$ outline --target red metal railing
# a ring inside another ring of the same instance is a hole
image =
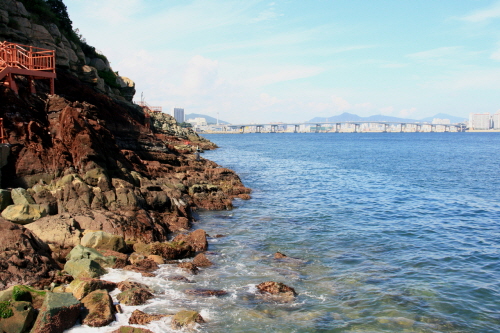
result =
[[[35,71],[48,71],[55,72],[55,51],[47,49],[8,42],[2,42],[0,45],[0,71],[8,67],[12,67]]]
[[[35,87],[33,79],[50,79],[50,93],[54,95],[54,79],[56,78],[55,67],[55,51],[53,50],[13,43],[5,41],[0,43],[0,80],[6,78],[4,84],[9,86],[17,95],[18,91],[17,85],[14,79],[14,75],[20,75],[27,76],[32,93],[36,93]]]

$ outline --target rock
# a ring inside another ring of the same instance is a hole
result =
[[[197,266],[198,267],[209,267],[213,265],[213,263],[208,259],[204,253],[200,253],[196,255],[193,260],[193,264]]]
[[[104,231],[97,231],[95,232],[90,232],[85,234],[81,240],[81,245],[86,247],[105,250],[109,250],[123,253],[127,251],[127,246],[123,238],[123,237],[103,232]]]
[[[164,243],[156,242],[150,244],[136,243],[133,247],[135,252],[146,256],[153,255],[158,255],[167,260],[180,259],[186,258],[194,255],[194,251],[192,247],[188,244],[184,242],[178,242],[172,241],[174,242],[162,242]]]
[[[146,256],[135,252],[131,254],[128,259],[132,265],[142,260],[146,259]]]
[[[95,249],[82,246],[83,245],[76,245],[70,252],[65,259],[72,261],[83,259],[89,259],[94,261],[98,263],[103,267],[113,267],[116,261],[116,257],[112,256],[105,256]]]
[[[90,259],[80,259],[76,260],[68,260],[64,266],[65,271],[76,279],[89,278],[95,278],[100,276],[106,273],[106,272],[98,262]]]
[[[286,258],[288,257],[284,254],[279,252],[276,252],[274,255],[274,259],[281,259]]]
[[[266,294],[274,296],[278,299],[285,301],[289,301],[293,299],[297,294],[294,289],[282,283],[270,281],[264,282],[256,286],[258,290],[261,294]]]
[[[188,283],[194,283],[193,281],[181,275],[173,275],[175,276],[170,276],[166,279],[169,281],[176,281]]]
[[[15,205],[26,205],[35,204],[34,200],[28,192],[23,188],[15,188],[11,190],[11,197],[14,204]]]
[[[133,288],[126,290],[116,296],[118,300],[121,304],[128,305],[142,305],[148,300],[154,297],[152,293],[148,289],[144,288]]]
[[[227,292],[223,290],[216,290],[208,289],[199,288],[195,289],[187,289],[183,292],[189,295],[202,296],[206,297],[215,296],[219,297],[227,294]]]
[[[110,296],[106,290],[95,290],[83,298],[81,301],[85,309],[82,320],[82,324],[87,325],[93,327],[100,327],[105,326],[109,324],[115,320],[113,302]]]
[[[130,270],[143,273],[148,273],[154,271],[158,269],[158,265],[152,260],[148,259],[144,259],[139,261],[132,265],[129,265],[122,268],[125,270]]]
[[[23,227],[0,218],[0,289],[5,289],[14,285],[32,285],[44,278],[49,278],[49,272],[58,269],[57,265],[51,257],[50,250],[48,246],[34,235],[31,231]]]
[[[32,223],[26,225],[26,228],[30,230],[42,240],[47,243],[55,245],[62,249],[70,249],[80,244],[81,231],[78,229],[78,225],[73,218],[68,215],[61,215],[56,217],[52,216],[44,217]]]
[[[127,280],[120,282],[117,284],[117,288],[122,292],[133,288],[138,288],[145,289],[151,292],[152,292],[152,289],[151,289],[146,285],[138,282]]]
[[[35,221],[43,217],[48,215],[48,211],[44,206],[36,204],[16,204],[7,206],[2,212],[1,215],[4,219],[20,224],[27,224]]]
[[[132,314],[129,320],[129,324],[144,325],[146,325],[153,321],[156,321],[168,316],[169,315],[155,315],[147,314],[139,310],[135,310]]]
[[[129,326],[122,326],[116,330],[111,332],[112,333],[153,333],[153,332],[149,330],[144,328],[140,328]]]
[[[204,323],[205,321],[204,320],[198,312],[194,311],[186,310],[182,310],[174,315],[174,316],[171,323],[171,327],[174,329],[181,329],[185,328],[192,329],[196,324],[197,323]]]
[[[27,331],[31,326],[36,318],[36,311],[32,306],[30,302],[20,301],[8,302],[10,301],[4,301],[0,303],[0,332],[15,333],[23,333]]]
[[[208,247],[207,237],[206,232],[202,229],[198,229],[187,235],[178,235],[178,236],[174,238],[174,242],[178,242],[183,241],[190,245],[193,249],[193,250],[197,252],[206,251]]]
[[[157,264],[160,265],[165,264],[165,260],[161,256],[157,255],[150,255],[146,258],[153,261]]]
[[[77,321],[80,314],[80,302],[74,298],[73,294],[65,293],[57,293],[47,292],[44,302],[40,310],[34,325],[30,333],[61,333],[65,330],[74,326]]]
[[[195,275],[198,274],[199,271],[197,267],[193,263],[189,262],[187,262],[177,263],[177,267],[181,268],[187,272]]]
[[[98,279],[93,279],[84,278],[80,279],[76,279],[71,282],[66,290],[73,294],[76,299],[80,300],[85,297],[90,293],[96,290],[105,290],[110,291],[114,290],[117,286],[117,284],[113,282],[106,281]]]

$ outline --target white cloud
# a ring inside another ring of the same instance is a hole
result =
[[[352,105],[347,101],[343,98],[339,96],[334,95],[331,97],[332,103],[332,109],[335,111],[341,112],[349,110],[352,108]]]
[[[475,11],[470,14],[460,18],[461,20],[476,23],[498,18],[500,18],[500,1],[498,1],[493,4],[490,7],[478,10]]]
[[[394,107],[392,106],[387,106],[389,107],[385,107],[379,108],[380,114],[385,115],[389,115],[393,114],[394,110]]]
[[[461,51],[462,47],[453,46],[455,47],[442,47],[424,51],[419,52],[406,55],[406,57],[410,58],[411,59],[423,61],[428,60],[444,58],[445,57],[456,56],[457,52]]]
[[[417,112],[417,108],[413,107],[408,109],[403,109],[399,111],[399,117],[404,117],[402,118],[408,117]]]
[[[268,73],[258,76],[246,80],[246,84],[253,86],[264,86],[277,83],[282,82],[305,78],[312,77],[317,75],[324,71],[324,68],[314,67],[303,67],[299,66],[297,67],[292,67]]]

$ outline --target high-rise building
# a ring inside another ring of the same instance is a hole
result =
[[[492,124],[494,129],[500,129],[500,110],[492,116]]]
[[[491,128],[491,115],[488,113],[477,114],[471,113],[469,119],[469,126],[471,129],[480,130],[487,130]]]
[[[184,121],[184,117],[185,117],[184,113],[184,109],[182,108],[174,108],[174,117],[178,123],[183,123]]]

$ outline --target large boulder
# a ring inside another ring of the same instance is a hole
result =
[[[76,260],[68,260],[64,266],[64,270],[69,274],[75,278],[79,279],[86,278],[96,278],[106,273],[106,272],[98,262],[90,259],[80,259]]]
[[[85,309],[83,315],[82,324],[87,325],[93,327],[100,327],[105,326],[109,324],[115,320],[113,301],[107,291],[108,290],[95,290],[83,298],[81,301]]]
[[[71,293],[54,293],[48,292],[46,295],[45,300],[39,313],[31,333],[61,333],[65,330],[75,325],[80,315],[80,303]]]
[[[96,290],[105,290],[110,291],[114,290],[117,286],[117,284],[113,282],[106,281],[98,279],[93,279],[84,278],[80,279],[76,279],[72,281],[66,289],[66,290],[72,293],[76,299],[80,300],[82,299],[92,292]]]
[[[100,231],[86,233],[81,240],[81,246],[92,248],[105,250],[109,250],[123,253],[127,251],[127,246],[123,238],[123,237]]]
[[[146,256],[153,255],[158,255],[162,257],[167,260],[181,259],[185,258],[192,257],[195,253],[191,245],[184,242],[177,242],[156,242],[147,244],[143,243],[136,243],[133,247],[135,252]]]
[[[80,238],[82,233],[77,222],[68,214],[60,214],[62,215],[44,217],[32,223],[26,225],[25,227],[30,230],[42,240],[47,243],[58,247],[64,249],[72,248],[80,244]]]
[[[80,245],[77,245],[70,251],[66,258],[68,260],[73,261],[83,259],[89,259],[94,261],[98,263],[103,267],[113,267],[115,263],[117,258],[114,256],[105,256],[100,252],[98,250]]]
[[[186,235],[185,234],[181,234],[177,236],[174,238],[174,242],[184,242],[190,245],[193,249],[193,250],[197,252],[206,251],[208,247],[208,244],[206,232],[202,229],[198,229]]]
[[[33,204],[15,204],[8,206],[3,210],[1,214],[4,219],[20,224],[26,224],[31,223],[43,217],[48,215],[47,207],[43,205]]]
[[[112,333],[153,333],[153,332],[147,329],[143,328],[128,326],[122,326],[117,329],[111,332]]]
[[[35,204],[35,202],[31,195],[28,193],[26,189],[22,188],[15,188],[11,190],[11,196],[12,200],[15,205],[24,205]]]
[[[10,222],[0,218],[0,289],[5,289],[11,286],[20,284],[33,285],[42,279],[50,277],[49,272],[58,269],[57,264],[52,260],[49,247],[30,231],[22,226]]]

